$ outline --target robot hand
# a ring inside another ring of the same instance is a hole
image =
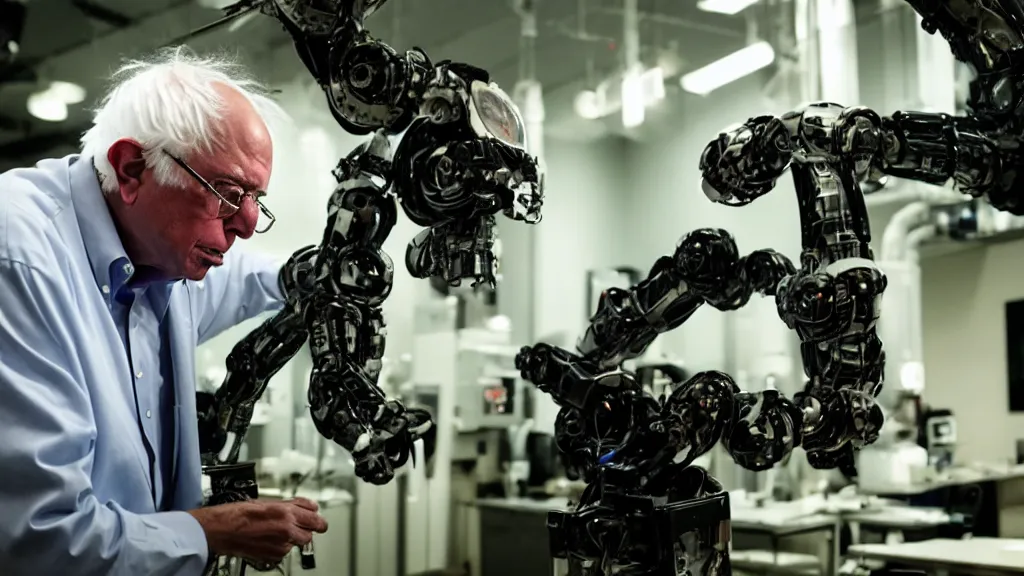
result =
[[[463,279],[493,287],[496,281],[498,262],[493,250],[495,235],[495,215],[499,213],[510,219],[536,225],[540,220],[543,201],[543,176],[539,173],[536,159],[528,154],[524,123],[518,109],[507,95],[490,81],[485,71],[463,64],[446,63],[438,66],[436,77],[424,94],[420,117],[408,129],[396,153],[396,192],[406,215],[415,223],[426,228],[410,242],[406,255],[406,267],[415,278],[440,277],[453,286],[459,286]]]
[[[778,180],[788,168],[793,156],[789,130],[778,117],[760,116],[751,119],[739,126],[723,132],[717,139],[706,146],[700,158],[700,167],[702,174],[702,190],[711,201],[733,206],[742,206],[771,191]]]

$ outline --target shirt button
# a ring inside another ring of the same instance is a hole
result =
[[[108,294],[110,293],[110,289],[108,285],[103,285],[102,287],[101,285],[101,290],[104,294]]]
[[[145,414],[147,418],[151,418],[151,411],[149,410],[147,410]]]
[[[137,379],[138,378],[142,378],[143,377],[143,373],[142,371],[138,371],[136,374]]]

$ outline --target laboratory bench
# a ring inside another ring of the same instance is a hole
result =
[[[804,510],[799,506],[788,503],[767,503],[761,506],[743,504],[730,506],[733,549],[730,558],[733,567],[748,573],[761,574],[797,574],[807,573],[835,576],[838,569],[840,532],[842,525],[842,518],[835,514]],[[820,533],[824,549],[818,554],[804,554],[779,550],[784,539]]]
[[[873,561],[901,567],[927,571],[931,574],[944,575],[995,576],[1024,575],[1024,540],[1018,539],[984,538],[965,539],[941,539],[893,544],[865,544],[851,546],[848,551],[848,557],[862,561]]]
[[[1000,469],[989,469],[966,467],[958,467],[946,472],[943,476],[929,481],[889,486],[880,485],[872,487],[870,491],[861,490],[861,492],[905,501],[915,507],[945,507],[966,487],[975,486],[981,489],[981,502],[974,519],[973,534],[977,536],[1011,538],[1024,538],[1024,466],[1019,465]]]
[[[785,568],[785,573],[834,574],[837,561],[835,544],[839,521],[832,515],[813,514],[796,517],[792,513],[749,507],[733,507],[731,524],[734,537],[739,534],[765,537],[771,544],[770,558],[764,550],[748,550],[734,551],[730,558],[737,568],[744,568],[759,574],[778,573],[768,569],[768,565]],[[564,498],[541,500],[518,498],[500,499],[477,499],[476,504],[480,517],[480,576],[518,576],[524,574],[543,576],[556,576],[549,550],[546,518],[548,510],[568,510],[568,500]],[[829,548],[822,561],[816,556],[778,551],[778,542],[783,539],[811,533],[823,533]]]
[[[836,575],[844,552],[841,536],[844,529],[852,526],[886,532],[901,532],[930,529],[949,523],[949,516],[941,510],[912,508],[896,503],[877,501],[866,507],[846,507],[825,501],[821,503],[789,502],[768,502],[758,505],[735,502],[731,507],[732,545],[731,562],[738,573],[763,575],[794,574]],[[489,498],[476,500],[474,506],[479,514],[480,571],[473,573],[479,576],[517,576],[524,574],[543,576],[557,576],[549,552],[546,518],[548,510],[568,510],[568,499]],[[799,536],[821,534],[820,551],[814,554],[781,550],[784,541]]]
[[[475,501],[480,517],[480,576],[555,576],[549,547],[546,516],[549,510],[568,510],[568,498],[537,500],[522,498],[488,498]]]

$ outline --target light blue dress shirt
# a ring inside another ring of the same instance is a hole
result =
[[[201,471],[195,402],[195,348],[225,329],[283,304],[276,280],[281,263],[233,247],[222,266],[211,270],[202,282],[182,281],[137,287],[127,285],[134,271],[120,241],[89,160],[71,156],[0,174],[0,571],[6,576],[117,576],[200,575],[209,555],[201,525],[185,511],[202,505]]]

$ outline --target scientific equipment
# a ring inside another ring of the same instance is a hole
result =
[[[957,423],[952,411],[944,409],[926,410],[921,416],[924,440],[923,444],[928,454],[929,465],[940,471],[944,470],[953,464],[957,442]]]
[[[521,376],[515,368],[515,355],[518,349],[510,345],[483,344],[471,345],[463,341],[456,353],[456,412],[455,427],[460,434],[485,430],[503,430],[522,423],[525,419],[526,390]]]

